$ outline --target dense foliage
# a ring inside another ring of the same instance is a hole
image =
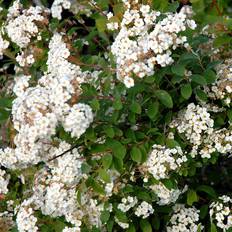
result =
[[[199,232],[232,231],[232,127],[232,4],[230,0],[98,0],[27,0],[1,1],[0,11],[0,54],[1,58],[0,79],[0,231],[23,232],[69,232],[136,231]]]

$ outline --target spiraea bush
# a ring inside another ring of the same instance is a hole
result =
[[[21,0],[11,1],[1,0],[0,17],[0,177],[0,232],[111,232],[121,231],[132,232],[217,232],[232,231],[232,108],[232,2],[228,0],[95,0]]]

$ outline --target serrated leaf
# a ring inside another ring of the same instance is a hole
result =
[[[111,139],[107,139],[106,144],[109,149],[111,149],[112,152],[114,156],[120,159],[123,159],[124,158],[126,154],[126,150],[125,146],[120,143],[119,141]]]
[[[141,219],[140,222],[140,227],[142,231],[143,232],[152,232],[152,228],[150,223],[145,219]]]
[[[130,107],[130,109],[133,113],[140,114],[141,114],[141,107],[139,103],[135,102],[133,102]]]
[[[113,104],[114,109],[117,110],[121,110],[123,108],[122,103],[120,99],[115,99],[114,103]]]
[[[104,129],[104,131],[108,137],[113,138],[115,136],[114,129],[113,128],[109,126],[105,126]]]
[[[109,211],[104,210],[104,211],[101,212],[101,214],[100,218],[103,224],[107,222],[109,220],[110,216],[110,215]]]
[[[139,148],[134,146],[135,147],[132,147],[130,154],[132,160],[138,163],[140,163],[142,158],[142,156],[141,152]]]
[[[115,169],[121,173],[123,170],[123,160],[119,158],[113,157],[113,164]]]
[[[205,80],[204,76],[197,74],[195,74],[191,76],[192,83],[193,82],[194,82],[200,85],[202,85],[202,86],[207,84],[206,79]]]
[[[195,91],[198,98],[201,100],[206,102],[208,100],[208,96],[205,92],[200,89],[196,89],[196,91]]]
[[[105,193],[104,188],[95,180],[91,177],[89,177],[86,182],[86,184],[88,187],[92,187],[93,191],[99,194],[104,195]]]
[[[111,166],[112,162],[112,158],[113,159],[111,154],[107,154],[103,156],[101,160],[102,160],[102,164],[105,169],[107,169]]]
[[[100,169],[99,172],[99,176],[104,182],[109,183],[111,182],[110,176],[106,170],[104,169]]]
[[[104,32],[106,29],[106,25],[107,21],[105,17],[100,17],[96,19],[96,26],[99,32]]]
[[[217,77],[215,72],[209,69],[204,72],[204,76],[206,80],[207,84],[211,84],[215,82],[217,78]]]
[[[132,224],[130,224],[129,228],[125,231],[127,232],[136,232],[135,226]]]
[[[190,189],[187,193],[187,204],[191,206],[192,206],[193,203],[198,201],[198,197],[196,192],[195,191]]]
[[[181,89],[181,94],[183,98],[188,99],[191,97],[192,93],[192,88],[190,84],[186,84],[182,86]]]
[[[211,223],[210,228],[210,232],[217,232],[217,228],[215,224],[213,223]]]
[[[205,185],[201,185],[199,186],[198,186],[196,190],[199,191],[207,193],[208,195],[214,198],[218,197],[217,196],[217,195],[215,191],[211,186]]]
[[[208,205],[203,205],[200,209],[200,218],[203,219],[207,216],[208,212]]]
[[[150,119],[154,119],[158,112],[159,108],[159,103],[157,102],[153,102],[155,103],[150,103],[148,107],[147,114],[148,115]]]
[[[157,97],[163,105],[167,107],[167,108],[171,108],[173,107],[173,103],[172,98],[167,91],[163,90],[157,90],[155,93]]]
[[[175,65],[171,67],[171,71],[175,74],[179,76],[184,76],[185,70],[185,66],[180,64],[176,64],[178,65]]]

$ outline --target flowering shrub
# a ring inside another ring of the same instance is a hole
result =
[[[7,232],[71,232],[134,231],[200,232],[232,231],[232,170],[231,166],[232,134],[231,126],[232,120],[231,100],[232,96],[232,9],[229,1],[203,0],[152,0],[82,0],[78,1],[70,0],[20,0],[8,1],[2,0],[0,11],[0,54],[1,58],[0,77],[0,231]]]

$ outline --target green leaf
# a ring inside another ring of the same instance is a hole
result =
[[[217,77],[214,71],[213,71],[209,69],[204,72],[204,76],[206,80],[207,84],[211,84],[215,82],[217,78]]]
[[[211,223],[210,228],[210,232],[217,232],[217,228],[215,224],[213,223]]]
[[[88,174],[91,170],[91,166],[86,163],[82,163],[81,169],[82,173]]]
[[[150,223],[145,219],[141,219],[140,222],[140,227],[142,231],[143,232],[152,232],[152,228]]]
[[[100,169],[99,172],[99,176],[104,182],[109,183],[111,182],[110,176],[106,170],[104,169]]]
[[[163,90],[157,90],[155,93],[157,97],[163,105],[167,107],[168,108],[172,108],[173,106],[173,102],[171,97],[167,91]]]
[[[198,98],[203,101],[207,102],[208,98],[207,94],[202,90],[200,89],[196,89],[195,91]]]
[[[185,66],[180,64],[176,64],[178,65],[175,65],[171,67],[171,71],[175,74],[179,76],[184,76],[185,70]]]
[[[123,170],[123,159],[118,158],[114,157],[113,158],[113,164],[115,169],[121,173]]]
[[[135,102],[133,102],[130,107],[130,109],[133,113],[140,114],[141,114],[141,107],[139,103]]]
[[[100,17],[96,19],[96,26],[99,32],[104,32],[106,29],[106,25],[107,21],[105,17]]]
[[[98,100],[97,99],[93,99],[90,103],[90,105],[94,111],[96,111],[100,109],[100,105]]]
[[[109,126],[105,126],[104,129],[104,131],[108,137],[113,138],[115,136],[114,129],[113,128]]]
[[[112,163],[112,155],[111,154],[107,154],[103,156],[101,160],[102,160],[102,164],[105,169],[111,168],[110,167]]]
[[[198,197],[196,192],[195,191],[190,189],[187,193],[187,204],[191,206],[192,206],[193,203],[198,201]]]
[[[13,99],[11,98],[0,98],[0,108],[11,108]]]
[[[109,211],[104,210],[104,211],[101,212],[101,214],[100,218],[103,224],[107,222],[109,220],[110,216],[110,215]]]
[[[232,109],[229,109],[227,113],[227,115],[229,119],[230,122],[232,122]]]
[[[114,109],[117,110],[121,110],[123,108],[121,100],[122,99],[116,98],[113,104]]]
[[[205,185],[202,185],[198,186],[196,190],[198,191],[207,193],[208,195],[214,198],[217,198],[217,195],[215,191],[211,186]]]
[[[147,114],[150,119],[154,119],[156,116],[158,112],[159,108],[159,103],[157,102],[153,102],[155,103],[150,103],[148,107]]]
[[[134,146],[135,147],[132,147],[130,154],[132,160],[138,163],[140,163],[142,158],[142,156],[141,152],[139,148]]]
[[[111,149],[112,152],[114,156],[120,159],[123,159],[124,158],[126,154],[126,150],[125,146],[122,145],[119,141],[111,139],[107,139],[106,144],[109,149]]]
[[[106,225],[107,229],[108,232],[112,232],[113,230],[114,220],[110,219],[112,220],[108,221]]]
[[[200,209],[200,218],[203,219],[207,216],[208,212],[208,205],[203,205]]]
[[[88,187],[92,187],[92,188],[94,191],[95,192],[99,194],[104,195],[105,193],[104,189],[98,182],[93,179],[93,177],[89,177],[86,182],[86,184]]]
[[[160,228],[160,217],[159,219],[158,215],[156,215],[152,217],[152,226],[155,230],[159,230]]]
[[[129,228],[125,231],[127,232],[136,232],[135,226],[132,224],[130,224]]]
[[[192,88],[190,84],[186,84],[182,86],[181,89],[181,94],[183,98],[188,99],[191,97],[192,93]]]
[[[204,77],[204,76],[197,74],[195,74],[191,76],[192,83],[193,82],[194,82],[200,85],[206,85],[207,83],[205,78]]]

